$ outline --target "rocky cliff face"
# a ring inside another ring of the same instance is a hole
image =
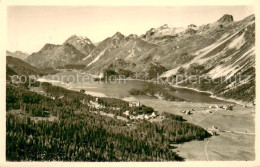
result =
[[[218,22],[223,23],[228,22],[232,22],[233,20],[233,16],[231,15],[226,14],[218,20]]]

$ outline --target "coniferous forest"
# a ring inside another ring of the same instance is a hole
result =
[[[181,116],[175,116],[171,114],[165,114],[166,118],[159,122],[152,122],[145,120],[126,121],[98,114],[101,110],[107,113],[113,113],[118,116],[123,116],[123,112],[127,110],[136,113],[148,110],[146,106],[138,107],[129,107],[128,103],[122,100],[107,98],[99,98],[98,102],[103,108],[97,108],[88,105],[88,102],[96,100],[96,98],[79,92],[67,90],[63,88],[54,86],[48,83],[44,83],[40,86],[49,94],[46,96],[29,90],[28,86],[15,85],[7,83],[6,94],[7,92],[6,105],[7,112],[6,123],[7,128],[6,141],[6,156],[8,161],[106,161],[180,161],[184,159],[171,149],[171,143],[178,143],[185,142],[196,139],[199,140],[210,136],[204,129],[195,125],[185,122]],[[51,117],[55,117],[52,121]]]

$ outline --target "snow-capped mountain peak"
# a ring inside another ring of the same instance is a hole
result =
[[[70,44],[72,45],[82,53],[86,55],[87,56],[95,47],[94,45],[89,38],[82,36],[73,35],[67,39],[64,43],[64,44],[68,43],[66,44]]]

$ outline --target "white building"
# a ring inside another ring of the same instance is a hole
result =
[[[209,108],[215,108],[215,106],[209,106]]]
[[[127,116],[129,116],[130,112],[129,114],[129,111],[125,111],[123,114]]]
[[[151,118],[150,116],[146,114],[144,117],[144,119],[148,119],[147,120]]]
[[[222,107],[224,108],[222,109],[229,110],[233,110],[233,106],[231,105],[226,105]]]
[[[155,112],[154,111],[151,115],[152,118],[155,118],[156,116]]]
[[[133,102],[129,102],[129,106],[132,107],[140,107],[140,102],[138,101],[131,101]]]
[[[138,119],[142,119],[143,121],[144,117],[144,114],[141,114],[136,117]]]

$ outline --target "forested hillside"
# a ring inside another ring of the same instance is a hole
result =
[[[170,143],[177,143],[184,142],[196,139],[200,140],[210,135],[202,128],[186,122],[179,116],[176,117],[168,115],[162,122],[150,122],[145,120],[135,121],[124,121],[98,114],[99,112],[116,113],[123,116],[123,111],[127,110],[139,112],[146,108],[129,107],[128,103],[121,100],[106,98],[100,98],[98,103],[105,108],[97,108],[88,105],[90,101],[94,101],[95,97],[68,90],[58,87],[54,87],[50,84],[44,83],[42,86],[46,92],[51,94],[47,97],[31,91],[23,87],[15,86],[11,84],[7,84],[7,137],[6,150],[7,160],[14,161],[44,160],[81,161],[167,161],[184,160],[177,153],[171,150]]]

